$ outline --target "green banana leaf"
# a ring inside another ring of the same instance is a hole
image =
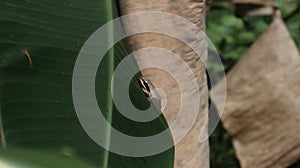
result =
[[[84,43],[93,32],[110,20],[118,16],[117,5],[115,1],[101,0],[84,1],[80,0],[1,0],[0,5],[0,107],[2,134],[1,140],[4,147],[8,150],[16,147],[60,151],[67,147],[86,161],[98,167],[110,168],[129,167],[127,168],[143,167],[156,168],[160,167],[165,168],[173,167],[174,157],[174,146],[163,153],[145,157],[134,157],[122,156],[105,150],[93,141],[83,129],[76,115],[72,98],[72,74],[77,56]],[[114,105],[110,93],[112,71],[129,52],[125,39],[114,45],[106,55],[100,64],[96,78],[96,93],[99,106],[107,120],[113,127],[122,132],[137,137],[154,135],[168,128],[167,123],[162,115],[154,120],[147,122],[138,122],[130,120],[122,115]],[[145,109],[149,108],[149,103],[138,84],[139,72],[131,82],[129,93],[132,102],[138,109]],[[106,140],[110,141],[108,129]],[[112,31],[108,36],[114,36]],[[144,147],[140,146],[142,152]],[[28,50],[28,54],[23,53]],[[172,140],[171,133],[169,137]]]
[[[61,153],[54,152],[50,151],[34,151],[26,150],[15,149],[11,150],[5,150],[7,151],[0,150],[0,167],[3,168],[21,168],[19,167],[26,168],[72,168],[96,168],[96,167],[86,163],[82,161],[77,157],[71,156],[72,152],[67,150],[67,149]]]

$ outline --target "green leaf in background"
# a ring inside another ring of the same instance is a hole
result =
[[[108,152],[94,142],[85,132],[80,124],[75,112],[72,97],[72,73],[77,56],[83,44],[92,33],[108,21],[117,16],[116,5],[114,1],[100,0],[83,1],[79,0],[68,0],[64,1],[58,0],[1,0],[0,5],[0,109],[2,129],[7,149],[17,147],[60,151],[68,148],[77,156],[81,157],[86,161],[98,167],[108,167],[117,168],[121,167],[138,168],[156,168],[160,167],[165,168],[173,167],[174,155],[174,148],[153,156],[143,157],[128,157]],[[133,121],[123,116],[114,106],[110,93],[110,79],[114,69],[129,52],[126,41],[120,41],[108,52],[100,64],[96,79],[96,93],[99,106],[109,122],[118,130],[131,136],[148,136],[156,134],[166,129],[166,122],[162,115],[158,118],[147,123]],[[137,74],[131,83],[129,91],[132,103],[141,110],[149,108],[149,103],[137,83],[137,79],[141,74]],[[24,49],[28,51],[33,64],[30,65],[29,57],[23,54]],[[109,140],[110,130],[107,130],[106,145],[110,145]],[[107,34],[112,37],[113,32]]]

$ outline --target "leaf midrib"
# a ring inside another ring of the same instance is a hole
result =
[[[107,126],[105,132],[105,145],[102,163],[103,163],[102,166],[103,168],[107,168],[108,167],[109,157],[109,150],[105,150],[108,149],[109,149],[111,136],[111,127],[109,126],[112,125],[112,115],[113,109],[112,94],[113,96],[112,90],[113,82],[112,78],[114,69],[114,47],[112,47],[108,52],[108,80],[107,85],[108,83],[107,92],[107,112],[106,119],[109,124],[110,122],[110,125],[108,125]],[[107,20],[108,22],[112,20],[113,20],[113,7],[112,0],[107,0],[106,3],[107,16]],[[113,30],[113,24],[108,24],[108,42],[109,46],[112,46],[113,44],[113,35],[114,37]]]

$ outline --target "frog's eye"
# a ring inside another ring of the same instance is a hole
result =
[[[139,83],[145,95],[148,97],[150,96],[150,88],[149,83],[145,78],[141,77],[139,79]]]

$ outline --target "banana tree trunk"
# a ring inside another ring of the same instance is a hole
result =
[[[176,119],[180,108],[180,104],[189,103],[197,96],[198,91],[200,95],[198,114],[196,120],[192,128],[188,133],[175,147],[175,167],[180,168],[186,167],[197,168],[209,167],[209,151],[208,140],[204,140],[203,142],[199,142],[199,135],[201,130],[207,130],[208,106],[208,95],[204,63],[192,49],[181,41],[173,37],[153,32],[137,34],[129,38],[129,42],[131,46],[132,50],[138,50],[144,48],[151,47],[162,48],[179,56],[190,68],[195,76],[187,76],[185,71],[184,64],[164,55],[159,55],[159,58],[148,51],[136,53],[135,57],[144,77],[150,79],[154,86],[163,90],[162,97],[162,108],[163,113],[167,119],[169,125],[172,125]],[[157,11],[171,13],[182,17],[195,24],[203,31],[205,31],[205,1],[179,0],[150,0],[146,1],[134,0],[120,0],[120,10],[122,15],[130,14],[143,11]],[[132,20],[126,20],[124,24],[127,30],[144,27],[154,27],[161,22],[162,17],[157,17],[157,22],[153,19],[153,23],[149,23],[149,20],[145,21],[142,19]],[[200,47],[200,53],[202,60],[206,60],[206,43],[200,32],[196,32],[188,41]],[[193,26],[189,27],[175,21],[165,20],[166,28],[170,28],[170,31],[176,30],[178,34],[188,34],[188,32],[193,31]],[[171,73],[158,68],[151,68],[141,69],[150,64],[163,64],[174,69]],[[173,76],[184,76],[188,79],[181,83],[181,90],[178,88],[180,87],[176,81],[177,79],[170,77]],[[190,89],[191,81],[195,78],[199,87],[198,90]],[[174,137],[175,132],[184,128],[178,127],[170,127]],[[188,112],[193,110],[191,105],[185,109],[181,112],[188,114]],[[184,118],[181,122],[183,126],[189,124],[189,120]],[[190,96],[181,98],[185,94]]]

